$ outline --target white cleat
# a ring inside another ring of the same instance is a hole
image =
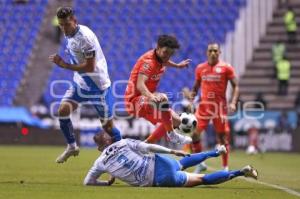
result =
[[[216,148],[217,151],[220,155],[225,154],[227,153],[227,149],[226,149],[225,145],[217,145]]]
[[[251,166],[249,165],[246,166],[240,170],[244,173],[245,178],[246,177],[250,177],[256,180],[257,180],[258,176],[258,171]]]
[[[199,174],[202,172],[207,170],[208,168],[208,166],[204,163],[206,162],[201,162],[201,163],[197,165],[194,171],[194,173]]]
[[[174,131],[167,133],[167,137],[169,138],[170,142],[174,143],[175,144],[188,144],[192,142],[192,138],[188,136],[183,135]]]
[[[254,155],[258,153],[258,152],[255,146],[251,145],[249,146],[248,147],[246,151],[246,154],[250,155]]]
[[[69,157],[74,156],[78,156],[80,151],[79,148],[78,146],[77,148],[77,146],[73,148],[68,146],[62,154],[56,159],[56,163],[62,163],[66,162]]]
[[[224,172],[225,171],[229,171],[229,167],[228,166],[224,166],[226,167],[223,167]]]

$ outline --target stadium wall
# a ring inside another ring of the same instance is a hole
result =
[[[31,127],[23,126],[20,124],[1,124],[0,129],[0,144],[3,145],[65,145],[65,141],[62,134],[60,130],[56,129],[43,129],[36,127]],[[79,130],[75,130],[76,138],[78,139],[77,142],[79,141]]]
[[[232,64],[235,68],[236,72],[239,77],[244,74],[247,63],[251,60],[253,55],[254,49],[258,46],[260,38],[266,33],[266,29],[267,25],[272,19],[273,13],[277,6],[277,1],[273,0],[249,0],[246,7],[240,9],[240,15],[239,19],[235,23],[235,30],[227,34],[226,37],[225,44],[221,46],[222,50],[222,54],[221,55],[223,59]]]

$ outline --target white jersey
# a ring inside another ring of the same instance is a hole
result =
[[[122,140],[112,144],[104,150],[100,156],[95,162],[93,166],[89,171],[88,176],[92,176],[97,178],[103,173],[108,173],[113,176],[131,185],[136,186],[152,186],[153,182],[154,175],[155,155],[152,153],[146,154],[147,150],[144,142],[138,140],[126,139],[122,139]]]
[[[74,72],[74,76],[73,79],[76,84],[82,89],[90,91],[96,89],[104,90],[110,86],[111,82],[108,73],[107,67],[107,63],[98,40],[95,34],[87,27],[82,25],[78,25],[77,31],[74,35],[70,37],[66,37],[67,41],[67,48],[68,52],[71,57],[71,64],[79,64],[84,62],[86,58],[90,58],[95,56],[96,64],[95,71],[91,73],[86,73]]]

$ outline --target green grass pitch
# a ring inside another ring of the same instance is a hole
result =
[[[62,152],[63,147],[50,147],[30,146],[26,147],[16,146],[0,146],[0,199],[34,199],[38,198],[45,199],[52,199],[67,198],[76,199],[80,198],[85,199],[99,198],[104,199],[160,199],[164,198],[175,199],[211,199],[215,198],[220,199],[231,199],[235,198],[244,199],[281,199],[300,198],[296,196],[275,188],[251,182],[246,181],[242,178],[223,184],[211,186],[200,186],[192,188],[147,188],[131,187],[117,180],[114,185],[107,187],[86,187],[81,184],[88,170],[99,154],[95,149],[82,149],[79,157],[69,159],[67,163],[63,164],[56,164],[54,161],[57,155]],[[231,168],[240,168],[246,164],[250,164],[256,167],[259,172],[259,180],[268,183],[288,188],[300,193],[300,154],[274,153],[267,153],[263,155],[248,156],[243,152],[239,151],[231,152],[230,163]],[[221,158],[207,161],[208,166],[215,168],[220,168]]]

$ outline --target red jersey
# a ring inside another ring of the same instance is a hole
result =
[[[141,56],[136,63],[133,68],[131,72],[128,84],[125,93],[125,99],[126,101],[130,101],[134,98],[141,95],[141,94],[137,89],[137,83],[138,75],[141,74],[147,75],[148,79],[145,83],[146,86],[151,93],[155,92],[161,77],[165,71],[165,67],[159,62],[155,53],[155,50],[150,50]]]
[[[226,101],[226,92],[228,80],[234,79],[235,75],[234,68],[230,65],[222,61],[219,61],[215,66],[211,66],[206,62],[200,64],[196,67],[195,74],[195,78],[201,82],[201,100],[204,101]]]

